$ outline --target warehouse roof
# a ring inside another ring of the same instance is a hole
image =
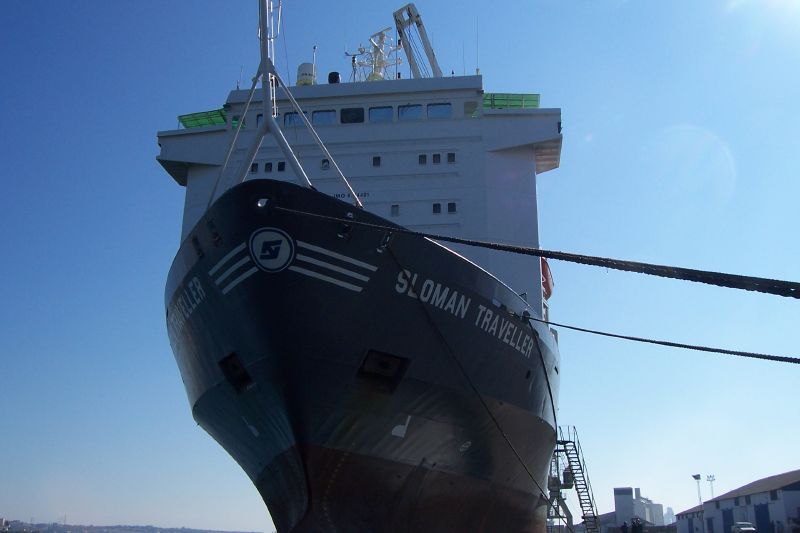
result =
[[[800,490],[800,469],[764,478],[750,483],[709,500],[710,502],[723,500],[775,490],[783,489],[796,490]]]

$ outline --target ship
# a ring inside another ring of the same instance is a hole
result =
[[[235,459],[257,488],[279,533],[344,532],[541,532],[545,531],[548,469],[555,444],[559,370],[558,334],[546,324],[552,277],[540,258],[439,241],[430,234],[539,247],[536,179],[559,164],[562,139],[560,109],[540,107],[537,93],[486,93],[481,74],[443,76],[416,7],[411,3],[394,12],[395,34],[386,27],[350,56],[350,81],[331,71],[326,84],[316,82],[316,63],[301,64],[295,86],[284,83],[273,65],[276,9],[267,2],[259,3],[261,62],[250,90],[235,88],[220,109],[180,115],[180,128],[158,132],[159,163],[185,191],[181,243],[168,274],[165,292],[166,327],[195,421]]]

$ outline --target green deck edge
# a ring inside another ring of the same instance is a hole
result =
[[[178,119],[183,127],[187,128],[191,128],[208,126],[226,124],[227,118],[224,109],[217,109],[215,110],[192,113],[178,116]]]
[[[495,109],[525,109],[538,108],[540,103],[540,94],[512,93],[485,93],[483,96],[483,104],[484,108]]]

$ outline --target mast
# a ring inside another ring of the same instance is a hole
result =
[[[276,70],[272,61],[273,43],[274,37],[272,23],[273,10],[271,0],[260,0],[259,5],[259,33],[261,61],[257,75],[261,74],[262,88],[263,120],[237,174],[238,182],[244,181],[251,165],[263,141],[264,135],[268,132],[272,134],[295,174],[300,182],[310,188],[314,188],[308,177],[287,141],[275,119],[277,114],[276,89],[278,82]]]
[[[273,63],[275,34],[272,21],[273,9],[271,0],[259,0],[259,35],[261,60],[252,85],[242,116],[246,115],[260,79],[262,84],[262,92],[263,120],[234,177],[234,183],[244,182],[266,134],[271,133],[301,185],[314,189],[310,180],[285,137],[275,118],[278,114],[276,92],[278,85],[282,87],[293,108],[298,114],[314,140],[332,165],[349,192],[354,204],[361,209],[363,205],[354,190],[292,94],[289,88],[279,76]],[[209,207],[214,200],[217,189],[234,149],[244,121],[242,118],[237,126],[235,133],[231,141],[223,164],[208,200]],[[280,20],[281,5],[279,0],[278,15]],[[316,45],[313,52],[316,60]]]
[[[261,62],[256,77],[261,76],[263,96],[263,122],[256,133],[256,136],[244,159],[237,175],[239,183],[244,181],[266,133],[271,133],[301,183],[313,189],[313,186],[275,119],[277,112],[276,92],[278,85],[282,87],[293,108],[298,114],[313,138],[324,154],[329,160],[350,193],[356,207],[363,207],[359,198],[295,99],[288,87],[279,76],[273,63],[275,34],[272,22],[273,12],[271,0],[259,0],[259,17]],[[281,6],[279,1],[279,18]]]

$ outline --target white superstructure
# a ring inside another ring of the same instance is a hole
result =
[[[481,75],[298,86],[292,92],[367,210],[412,229],[451,236],[538,247],[536,175],[558,166],[561,146],[560,109],[538,109],[538,94],[484,94]],[[245,120],[227,168],[238,169],[262,119],[263,107],[258,94],[244,115],[248,91],[232,90],[222,110],[183,117],[188,128],[158,132],[161,153],[157,159],[186,190],[182,237],[186,236],[216,196],[236,184],[235,172],[225,172],[216,184],[238,121]],[[277,90],[278,122],[315,188],[349,202],[350,196],[334,169],[292,109],[284,93]],[[526,297],[536,310],[542,297],[540,259],[468,247],[455,248]],[[256,154],[246,179],[298,180],[275,141],[268,135]]]
[[[364,208],[411,229],[452,236],[539,247],[536,196],[536,175],[558,166],[561,146],[560,110],[521,106],[535,105],[539,95],[484,94],[480,75],[304,86],[291,90],[364,204]],[[159,132],[161,154],[157,159],[186,190],[182,234],[184,238],[208,207],[235,126],[241,118],[248,91],[232,91],[221,113],[226,123]],[[315,188],[346,201],[350,195],[279,89],[277,119]],[[489,250],[463,247],[459,251],[498,277],[533,304],[541,300],[541,272],[538,258],[496,253]],[[268,136],[256,155],[246,179],[298,180],[277,146]],[[228,168],[238,168],[251,138],[263,118],[259,99],[251,104]],[[227,172],[215,189],[217,197],[232,185],[232,172]]]

